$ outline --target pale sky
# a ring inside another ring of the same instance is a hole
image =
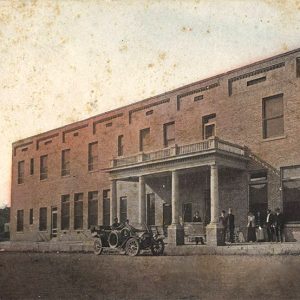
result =
[[[140,0],[106,1],[102,0],[62,1],[9,1],[1,0],[0,6],[0,129],[2,140],[0,148],[0,207],[10,202],[11,145],[14,141],[68,124],[179,87],[232,69],[246,64],[300,47],[300,1],[226,0],[144,1]]]

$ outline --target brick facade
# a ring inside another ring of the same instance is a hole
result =
[[[248,165],[246,170],[238,170],[231,168],[221,168],[219,175],[219,193],[220,201],[219,210],[232,208],[236,217],[236,225],[242,228],[246,226],[249,204],[248,181],[252,171],[266,169],[268,176],[268,206],[273,210],[277,207],[283,208],[280,175],[280,168],[285,166],[300,165],[300,142],[298,136],[300,129],[300,78],[297,78],[296,60],[300,55],[300,49],[293,51],[201,81],[177,89],[79,122],[13,143],[12,169],[11,236],[12,240],[47,240],[51,238],[51,228],[52,224],[51,207],[57,207],[57,239],[85,239],[89,237],[88,222],[88,192],[98,191],[98,224],[103,224],[103,191],[110,190],[110,174],[111,160],[118,157],[118,137],[122,135],[123,158],[140,153],[140,130],[150,127],[150,142],[145,153],[164,149],[164,124],[175,122],[175,145],[193,144],[203,140],[203,117],[214,114],[215,135],[225,141],[244,147],[255,156],[248,156]],[[193,213],[198,210],[204,219],[204,200],[205,190],[209,189],[209,169],[204,166],[194,170],[188,169],[179,177],[179,214],[182,218],[182,204],[192,202]],[[263,98],[283,94],[284,134],[275,138],[263,138]],[[155,193],[155,223],[163,226],[163,206],[171,203],[171,191],[170,174],[163,172],[146,177],[146,194]],[[132,178],[117,182],[117,212],[120,213],[120,197],[127,197],[127,215],[132,223],[138,223],[138,185],[135,174]],[[74,193],[83,193],[83,230],[74,230]],[[70,226],[68,230],[61,230],[61,195],[70,195]],[[62,177],[62,151],[70,148],[70,174]],[[89,143],[97,142],[97,160],[94,169],[89,171]],[[43,207],[47,207],[47,230],[39,231],[39,210]],[[40,181],[40,161],[42,155],[47,155],[47,178]],[[17,210],[24,210],[23,230],[17,231]],[[25,161],[23,183],[18,183],[18,165],[19,161]],[[299,227],[289,224],[289,238]],[[33,225],[29,220],[30,209],[33,209]],[[34,163],[34,173],[30,174],[31,158]]]

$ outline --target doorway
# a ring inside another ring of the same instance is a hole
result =
[[[51,207],[51,238],[56,237],[57,237],[57,207]]]

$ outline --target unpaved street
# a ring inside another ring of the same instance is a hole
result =
[[[300,291],[300,256],[294,256],[172,256],[156,257],[148,256],[130,257],[119,255],[108,255],[96,256],[92,254],[40,253],[9,253],[1,252],[0,257],[0,299],[299,299]]]

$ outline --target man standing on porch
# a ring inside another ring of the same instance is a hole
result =
[[[225,210],[222,210],[221,215],[219,218],[219,223],[221,226],[222,227],[221,234],[222,243],[225,244],[226,233],[227,229],[227,221],[226,214]]]
[[[234,215],[232,213],[232,208],[229,208],[228,211],[227,221],[227,225],[229,229],[229,241],[230,243],[234,243],[234,231],[235,227],[234,222]]]

